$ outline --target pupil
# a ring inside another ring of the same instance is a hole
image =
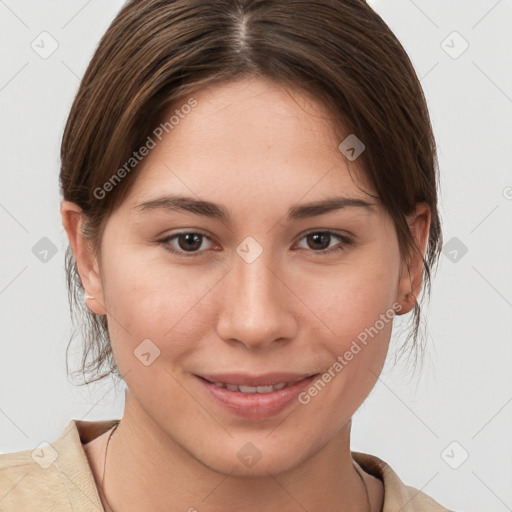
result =
[[[181,249],[186,250],[193,249],[191,250],[198,249],[201,245],[201,235],[196,234],[192,233],[188,233],[179,237],[179,244]],[[181,241],[185,238],[186,242],[187,243],[183,244],[182,245]]]
[[[310,236],[308,238],[314,241],[314,243],[320,243],[321,246],[320,249],[324,249],[328,247],[329,245],[329,241],[330,235],[326,233],[321,233],[317,234],[308,235]]]

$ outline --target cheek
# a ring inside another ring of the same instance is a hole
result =
[[[364,329],[371,326],[379,319],[381,315],[391,309],[396,300],[396,290],[398,279],[398,265],[392,262],[384,260],[378,260],[374,257],[365,258],[363,254],[358,260],[338,267],[316,281],[316,286],[311,286],[312,281],[308,275],[294,280],[299,286],[305,301],[323,322],[330,331],[344,336],[355,337]]]
[[[363,395],[375,382],[383,366],[387,353],[396,305],[396,285],[398,278],[397,254],[385,251],[384,246],[380,253],[374,250],[360,253],[357,258],[331,272],[322,279],[317,280],[317,286],[312,287],[310,278],[303,277],[298,282],[308,305],[322,323],[314,322],[321,327],[317,334],[317,349],[322,347],[327,353],[324,361],[336,376],[343,374],[345,376],[337,379],[338,386],[345,386],[344,382],[355,383]]]
[[[298,398],[309,412],[309,417],[305,421],[317,421],[319,417],[325,425],[329,425],[324,434],[327,438],[354,413],[366,398],[375,384],[382,370],[388,350],[394,315],[393,302],[390,303],[390,294],[383,276],[381,280],[376,280],[376,275],[372,273],[360,273],[353,271],[324,287],[324,290],[308,296],[315,306],[324,326],[321,330],[322,336],[317,329],[311,333],[315,338],[315,353],[323,352],[323,367],[317,381]],[[311,359],[315,356],[311,351]]]
[[[160,256],[158,261],[150,261],[143,251],[123,252],[111,250],[105,257],[103,272],[108,278],[104,280],[104,296],[109,318],[109,332],[113,347],[120,364],[123,358],[128,364],[129,358],[143,341],[149,339],[162,353],[165,349],[166,356],[170,356],[171,361],[179,356],[184,356],[194,349],[190,341],[203,339],[209,324],[208,291],[212,289],[219,280],[219,276],[213,273],[200,272],[192,265],[170,265]]]

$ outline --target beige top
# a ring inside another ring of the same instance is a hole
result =
[[[119,420],[95,421],[71,420],[55,442],[39,446],[34,450],[27,450],[0,455],[0,512],[8,512],[104,512],[95,482],[83,445],[91,441],[111,428]],[[450,512],[424,493],[404,484],[388,464],[373,455],[359,452],[351,452],[354,460],[362,468],[382,481],[384,488],[384,500],[382,512]]]

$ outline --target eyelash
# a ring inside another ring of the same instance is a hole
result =
[[[354,241],[350,238],[344,235],[339,234],[328,230],[323,231],[312,231],[305,234],[299,239],[301,240],[313,234],[327,234],[339,239],[342,245],[335,246],[329,249],[317,250],[313,250],[309,249],[309,252],[315,253],[321,256],[329,255],[335,253],[346,250],[346,247],[354,244]],[[196,234],[211,241],[211,239],[206,235],[202,233],[194,231],[186,231],[182,232],[179,232],[158,241],[158,243],[162,244],[166,250],[176,255],[187,257],[196,257],[201,255],[205,251],[200,251],[188,252],[171,248],[169,244],[173,240],[181,236],[189,234]]]

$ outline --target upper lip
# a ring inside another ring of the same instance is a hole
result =
[[[253,375],[238,373],[203,374],[199,375],[198,376],[213,383],[217,382],[235,385],[242,385],[255,387],[260,386],[267,386],[280,383],[293,383],[304,379],[310,377],[315,374],[304,374],[285,372],[275,372],[257,375]]]

